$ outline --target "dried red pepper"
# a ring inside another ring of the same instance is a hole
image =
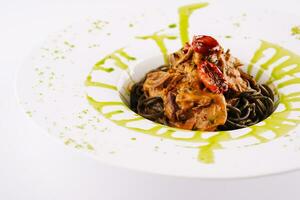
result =
[[[228,90],[228,86],[227,82],[224,77],[223,74],[219,68],[214,64],[210,62],[206,61],[202,61],[201,63],[197,65],[197,69],[199,74],[199,77],[201,81],[211,92],[216,93],[223,93],[227,91]]]
[[[212,37],[211,36],[199,35],[200,36],[195,36],[194,35],[193,40],[191,45],[194,51],[201,54],[206,55],[214,48],[219,46],[219,43]]]

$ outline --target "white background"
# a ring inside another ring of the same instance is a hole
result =
[[[32,48],[46,38],[48,34],[60,29],[67,25],[90,16],[94,16],[103,9],[104,4],[111,7],[122,6],[126,12],[126,6],[159,6],[159,0],[145,1],[121,1],[113,0],[105,1],[101,0],[77,1],[68,0],[64,1],[6,1],[0,0],[0,90],[0,189],[0,200],[80,200],[109,200],[114,199],[131,200],[170,199],[174,200],[189,199],[204,199],[211,200],[220,199],[241,200],[265,199],[279,200],[284,199],[295,200],[300,198],[300,171],[291,172],[279,175],[249,179],[227,180],[208,180],[179,178],[142,173],[105,165],[86,156],[62,145],[48,135],[27,118],[18,104],[15,97],[15,79],[17,70]],[[300,7],[300,2],[288,0],[280,1],[255,1],[250,2],[260,7],[268,6],[277,9],[283,9],[288,12],[297,13]]]

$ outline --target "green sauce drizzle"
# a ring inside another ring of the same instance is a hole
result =
[[[270,83],[276,80],[278,80],[284,77],[285,76],[294,76],[295,74],[300,72],[300,56],[290,51],[275,44],[270,43],[266,41],[262,41],[261,44],[260,48],[254,55],[250,62],[252,62],[251,63],[248,68],[248,74],[249,72],[250,74],[253,69],[253,64],[254,64],[264,56],[263,52],[269,49],[274,49],[275,51],[274,55],[268,60],[265,63],[261,64],[261,66],[257,74],[256,75],[255,79],[258,80],[260,79],[264,71],[268,70],[272,64],[276,62],[284,57],[288,57],[288,59],[274,67],[271,74],[271,78],[269,82]],[[292,84],[299,84],[300,82],[300,78],[294,78],[283,82],[278,85],[278,88],[282,88],[288,86]],[[284,69],[292,65],[296,65],[297,66],[292,69],[287,71]]]
[[[189,26],[189,19],[191,15],[194,11],[204,7],[208,6],[208,3],[195,3],[197,4],[192,4],[180,7],[178,10],[179,18],[179,26],[180,36],[182,44],[183,45],[187,42],[189,42],[189,32],[188,34]]]
[[[297,39],[300,39],[300,26],[295,26],[291,28],[291,34],[294,35],[298,36]]]
[[[93,68],[93,70],[102,70],[108,72],[114,71],[112,69],[108,68],[106,68],[103,66],[107,60],[113,60],[116,66],[123,70],[124,70],[128,69],[128,65],[124,62],[122,61],[121,57],[122,57],[128,60],[128,61],[132,60],[136,60],[136,58],[131,56],[124,51],[124,48],[121,48],[106,56],[95,64]]]
[[[171,28],[176,28],[177,26],[174,22],[173,24],[169,24],[168,27]]]
[[[114,71],[114,68],[109,67],[111,68],[107,68],[103,66],[100,66],[96,68],[99,70],[101,70],[105,72],[109,73]]]
[[[89,77],[88,75],[85,82],[85,86],[87,86],[100,87],[109,89],[117,91],[117,87],[114,85],[104,83],[98,82],[94,82],[93,83],[92,78],[89,74]]]
[[[145,40],[150,39],[154,40],[157,45],[159,48],[164,57],[164,61],[166,65],[168,62],[168,53],[164,40],[166,39],[173,40],[177,39],[177,36],[172,36],[164,34],[157,34],[160,32],[155,32],[154,34],[145,36],[139,36],[136,38]]]

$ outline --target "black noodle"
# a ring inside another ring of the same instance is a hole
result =
[[[153,121],[163,124],[168,125],[167,119],[164,115],[164,107],[162,98],[158,97],[146,97],[146,96],[143,90],[143,86],[145,79],[145,78],[139,82],[134,84],[131,90],[130,97],[130,107],[133,111],[146,118]],[[169,68],[169,66],[165,65],[162,66],[149,72],[160,71],[167,71]]]
[[[232,130],[236,129],[243,128],[253,125],[267,118],[275,109],[274,94],[270,87],[264,84],[251,84],[251,89],[245,92],[239,94],[238,96],[230,100],[235,103],[231,104],[227,104],[227,121],[223,126],[219,126],[219,130]]]

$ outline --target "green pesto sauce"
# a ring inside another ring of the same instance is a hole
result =
[[[262,41],[259,50],[255,52],[255,53],[248,68],[248,74],[249,72],[250,74],[253,69],[253,65],[264,56],[264,51],[271,48],[275,50],[275,53],[271,58],[261,65],[259,70],[255,77],[256,80],[259,80],[265,71],[269,69],[271,65],[279,60],[284,57],[286,56],[290,57],[288,59],[280,64],[275,66],[272,71],[271,74],[271,78],[268,83],[272,83],[274,81],[282,78],[287,75],[292,76],[300,72],[300,56],[290,51],[275,44],[270,43],[266,41]],[[290,85],[300,83],[300,78],[292,78],[278,84],[279,89]],[[298,65],[296,67],[290,70],[287,71],[284,69],[294,64]]]
[[[161,52],[164,57],[164,61],[166,65],[168,62],[168,53],[167,48],[165,44],[165,39],[172,40],[178,39],[177,38],[177,36],[172,36],[164,34],[160,34],[157,32],[153,33],[155,34],[144,36],[139,36],[136,38],[145,40],[150,39],[154,40],[156,44],[159,48]]]
[[[85,129],[86,125],[87,124],[82,124],[74,126],[79,129],[83,129],[81,130]]]
[[[117,87],[114,85],[104,83],[100,82],[96,82],[92,81],[92,77],[90,75],[86,78],[85,85],[86,86],[100,87],[113,90],[117,91]]]
[[[70,43],[71,42],[65,41],[64,40],[64,44],[69,47],[71,48],[75,48],[75,45]]]
[[[295,26],[291,28],[291,34],[294,35],[300,35],[300,26]]]
[[[168,27],[171,28],[176,28],[177,26],[174,22],[173,24],[169,24]]]
[[[90,144],[86,144],[86,148],[91,151],[95,150],[94,149],[94,147]]]
[[[75,140],[70,138],[66,138],[68,139],[65,139],[64,143],[66,144],[64,145],[71,145],[75,147],[77,149],[85,149],[91,151],[95,150],[94,149],[94,147],[90,144],[87,142],[79,143]]]
[[[189,32],[188,34],[189,26],[189,19],[191,15],[194,11],[204,7],[208,6],[208,3],[195,3],[197,4],[192,4],[180,7],[178,10],[179,18],[179,28],[180,36],[182,44],[183,45],[187,42],[189,42]]]
[[[112,69],[106,68],[103,66],[107,60],[113,60],[115,65],[121,69],[124,70],[128,69],[128,65],[123,61],[122,62],[121,56],[129,61],[136,60],[136,58],[131,56],[125,52],[123,48],[121,48],[106,56],[95,64],[93,68],[93,70],[103,70],[107,72],[111,72],[113,71],[113,67]]]
[[[109,67],[111,68],[107,68],[103,66],[99,66],[98,69],[99,70],[103,70],[101,71],[108,72],[109,73],[114,71],[114,68]]]

